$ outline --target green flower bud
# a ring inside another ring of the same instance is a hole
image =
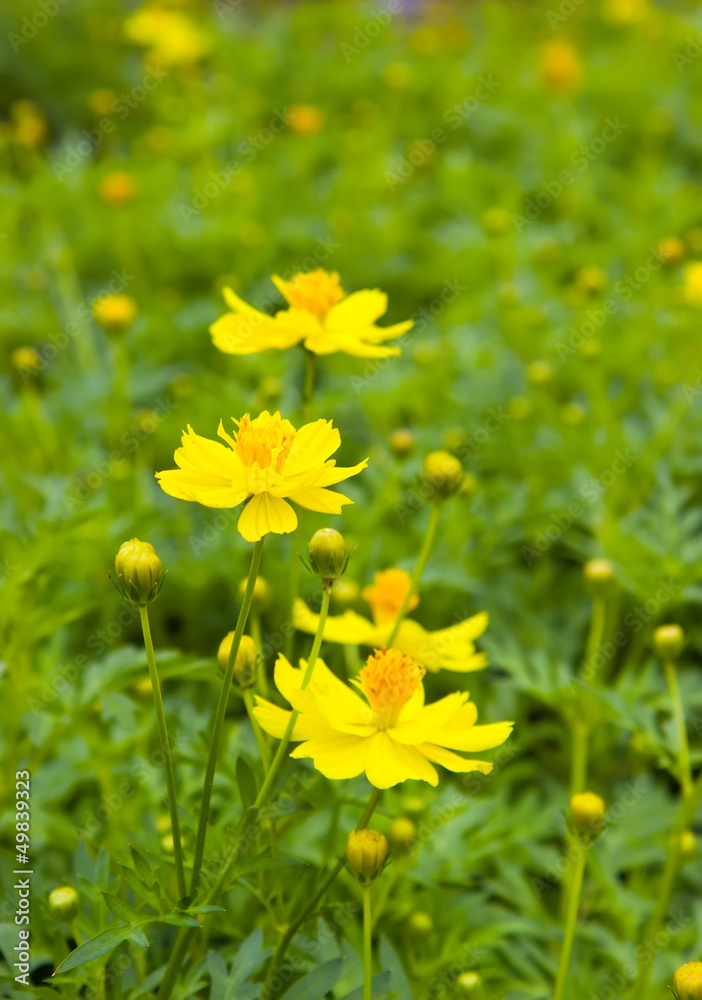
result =
[[[80,910],[80,899],[76,890],[72,887],[68,886],[64,886],[56,889],[51,892],[48,899],[48,906],[50,914],[55,920],[70,923],[76,918]]]
[[[162,585],[164,575],[161,561],[157,555],[152,545],[134,538],[122,544],[115,559],[115,569],[118,581],[117,586],[125,599],[140,605],[148,604],[157,597]]]
[[[606,807],[604,800],[594,793],[588,791],[574,795],[570,800],[569,807],[570,820],[575,829],[584,833],[592,833],[597,831],[602,825],[605,819]]]
[[[602,591],[608,589],[615,579],[615,569],[613,564],[609,560],[602,558],[594,558],[585,563],[583,570],[583,575],[586,582],[593,590]]]
[[[234,667],[233,680],[239,687],[243,689],[252,687],[256,681],[257,667],[257,651],[254,641],[250,636],[244,635],[241,640]],[[223,674],[226,670],[234,636],[233,631],[226,635],[219,645],[217,656],[218,666]]]
[[[350,869],[359,882],[364,883],[373,882],[382,871],[386,859],[388,848],[387,839],[377,831],[369,829],[364,829],[359,831],[354,830],[349,833],[346,846],[346,858]]]
[[[330,586],[332,582],[344,573],[348,560],[346,546],[343,536],[334,529],[326,528],[316,532],[310,541],[308,549],[310,564],[313,573],[322,580],[325,587]]]
[[[333,589],[331,601],[335,609],[345,610],[353,606],[359,600],[361,593],[360,587],[356,581],[348,579],[339,579]]]
[[[421,937],[426,937],[433,931],[434,925],[432,917],[428,913],[421,911],[416,911],[411,916],[409,922],[409,927],[410,931],[414,936]]]
[[[416,838],[417,832],[416,826],[412,820],[406,817],[397,817],[390,826],[389,835],[389,839],[393,846],[402,849],[409,850]]]
[[[702,962],[698,961],[694,961],[686,963],[678,968],[675,973],[673,979],[673,984],[678,1000],[702,1000]]]
[[[684,646],[685,636],[682,628],[677,624],[664,624],[655,629],[653,638],[655,650],[660,657],[665,660],[674,660],[678,658]]]
[[[389,438],[389,446],[394,455],[399,458],[406,458],[415,449],[416,441],[414,434],[409,429],[403,428],[399,428],[392,432]]]
[[[251,609],[252,614],[259,614],[263,612],[268,605],[270,597],[270,588],[268,583],[262,576],[257,576],[254,587]],[[239,585],[239,597],[243,600],[247,586],[248,578],[244,578]]]
[[[461,973],[456,980],[456,990],[459,997],[476,997],[480,990],[482,985],[482,980],[480,976],[477,972],[471,970]]]
[[[423,486],[430,497],[438,501],[443,501],[457,492],[462,485],[464,476],[462,465],[458,459],[447,451],[435,451],[426,456],[422,470]]]
[[[534,386],[543,386],[551,382],[554,376],[554,371],[552,366],[549,362],[542,360],[536,360],[529,365],[527,369],[527,379],[530,384]]]

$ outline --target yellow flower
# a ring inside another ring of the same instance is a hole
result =
[[[477,711],[465,692],[453,693],[430,705],[425,705],[423,683],[424,667],[400,651],[383,649],[373,652],[354,683],[363,698],[335,676],[320,659],[316,661],[312,679],[305,691],[300,690],[306,664],[295,670],[281,654],[274,670],[277,688],[299,714],[292,733],[292,741],[303,741],[290,755],[295,758],[312,758],[315,768],[330,779],[347,779],[364,773],[376,788],[387,788],[411,778],[439,784],[434,762],[456,772],[479,771],[487,775],[492,769],[492,763],[464,758],[454,751],[479,751],[498,746],[506,740],[513,728],[510,722],[476,726]],[[256,718],[265,731],[280,739],[292,714],[257,696]]]
[[[196,26],[194,22],[180,11],[170,10],[157,4],[147,4],[133,12],[125,21],[125,32],[131,42],[149,49],[148,57],[160,65],[167,66],[195,63],[209,53],[211,44],[207,36]]]
[[[582,64],[577,50],[569,42],[562,40],[553,40],[544,45],[541,55],[541,74],[544,84],[553,91],[570,92],[576,89],[580,83],[582,75]]]
[[[296,134],[305,136],[314,135],[321,131],[325,123],[325,116],[317,106],[302,104],[293,106],[289,110],[289,128]]]
[[[162,489],[171,496],[216,508],[231,508],[246,503],[238,522],[238,530],[247,541],[256,542],[269,532],[281,534],[292,532],[297,526],[297,516],[285,498],[307,509],[324,513],[339,514],[343,505],[354,502],[342,495],[326,488],[356,474],[366,467],[367,459],[352,468],[338,467],[330,457],[341,445],[340,435],[331,422],[322,419],[305,425],[297,430],[277,412],[273,415],[265,411],[252,420],[249,413],[234,422],[238,430],[232,435],[226,432],[221,421],[217,432],[227,445],[197,435],[190,426],[182,438],[182,446],[174,453],[178,469],[156,473]]]
[[[702,306],[702,261],[692,261],[687,264],[684,269],[684,297],[687,303],[698,307]]]
[[[410,619],[403,619],[392,647],[407,653],[424,664],[428,670],[435,672],[442,668],[459,672],[479,670],[488,665],[485,654],[476,652],[472,641],[484,632],[488,622],[487,613],[481,613],[445,629],[429,632],[417,622]],[[410,575],[401,569],[393,568],[375,574],[374,584],[364,589],[361,594],[371,606],[373,622],[349,609],[339,616],[330,616],[325,624],[324,637],[327,641],[373,647],[386,645],[410,583]],[[302,600],[296,600],[293,611],[293,623],[298,630],[312,634],[316,632],[319,619]],[[418,604],[418,597],[413,595],[407,609],[412,610]]]
[[[107,204],[113,206],[120,206],[133,200],[137,189],[136,181],[132,175],[124,171],[116,171],[106,175],[100,183],[99,192],[101,199]]]
[[[377,289],[360,291],[347,295],[340,284],[338,274],[319,269],[313,272],[300,272],[288,282],[274,275],[272,280],[290,306],[271,317],[247,304],[229,288],[224,288],[224,298],[232,311],[219,318],[209,329],[215,346],[225,353],[240,355],[254,354],[270,349],[285,350],[299,343],[312,352],[319,355],[341,352],[360,357],[384,357],[401,353],[399,347],[382,347],[382,342],[396,337],[413,326],[411,320],[383,328],[376,326],[375,321],[387,311],[387,296]]]
[[[138,314],[138,306],[133,298],[124,294],[108,294],[96,299],[92,304],[93,319],[104,328],[111,331],[121,331],[134,322]]]

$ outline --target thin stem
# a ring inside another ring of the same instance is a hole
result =
[[[243,691],[243,699],[252,729],[254,734],[265,771],[270,768],[270,751],[264,735],[254,714],[254,707],[251,689],[248,688]]]
[[[362,996],[363,1000],[372,1000],[372,930],[371,907],[371,884],[363,885],[363,992]]]
[[[581,720],[574,720],[572,726],[572,753],[571,764],[570,797],[585,790],[587,779],[588,749],[589,730],[586,723]]]
[[[411,577],[410,585],[407,592],[387,642],[387,646],[391,647],[396,637],[400,626],[406,615],[411,598],[418,590],[422,575],[428,561],[435,538],[441,511],[441,502],[433,502],[431,506],[429,523],[418,559]]]
[[[160,743],[164,758],[164,767],[169,805],[175,864],[179,899],[186,897],[186,885],[174,770],[160,684],[155,657],[147,605],[140,605],[139,610],[146,654],[153,694],[155,711],[159,732]]]
[[[664,667],[669,689],[677,737],[678,747],[680,778],[683,796],[688,796],[691,792],[693,784],[690,755],[683,704],[678,682],[676,664],[672,661],[666,661]]]
[[[270,1000],[273,994],[269,984],[282,964],[284,957],[291,942],[298,931],[317,907],[329,888],[345,866],[345,857],[338,859],[332,870],[324,879],[310,902],[296,919],[290,925],[288,929],[281,938],[269,964],[261,995],[261,1000]],[[358,831],[366,827],[378,803],[380,796],[380,790],[374,787],[367,805],[356,827]]]
[[[595,677],[595,663],[604,635],[607,618],[607,604],[605,595],[598,594],[593,600],[590,624],[586,645],[584,666],[587,670],[589,677]]]
[[[305,349],[305,367],[304,380],[302,394],[302,412],[303,422],[309,421],[309,413],[314,394],[316,370],[316,355],[312,352]]]
[[[244,597],[240,608],[234,635],[216,709],[206,768],[193,863],[190,891],[191,896],[197,888],[200,875],[210,814],[211,797],[226,712],[231,689],[234,668],[249,611],[251,606],[255,584],[260,565],[264,538],[255,543]]]
[[[563,1000],[565,991],[576,930],[587,854],[586,849],[582,844],[578,842],[578,853],[572,883],[570,889],[570,896],[566,918],[565,931],[559,964],[553,1000]]]

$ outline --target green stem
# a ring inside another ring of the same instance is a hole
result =
[[[571,764],[570,797],[585,790],[587,781],[588,745],[589,731],[586,723],[581,720],[573,720],[572,725],[572,755]]]
[[[196,891],[201,871],[210,812],[211,798],[226,711],[230,694],[235,663],[252,601],[255,583],[260,565],[264,538],[255,543],[244,597],[240,608],[234,635],[217,705],[206,768],[193,863],[190,891],[191,895]]]
[[[578,854],[571,886],[569,902],[566,917],[565,931],[559,964],[553,1000],[563,1000],[564,996],[576,930],[586,861],[586,848],[579,842],[578,847]]]
[[[680,778],[683,796],[687,797],[691,793],[693,784],[692,773],[684,710],[678,682],[676,664],[672,661],[666,661],[664,667],[669,689],[675,723],[678,746]]]
[[[595,677],[594,661],[602,643],[607,619],[607,607],[606,598],[602,595],[597,595],[593,600],[590,624],[585,653],[585,666],[588,670],[590,676]]]
[[[153,694],[155,711],[158,726],[161,747],[164,757],[164,766],[169,806],[179,900],[186,896],[186,885],[174,770],[160,684],[155,657],[147,605],[140,605],[139,610],[146,654]]]
[[[243,691],[243,699],[252,729],[254,734],[265,771],[270,768],[270,751],[264,735],[254,715],[254,707],[251,689],[248,688]]]
[[[290,925],[288,929],[281,938],[275,952],[271,958],[261,994],[261,1000],[271,1000],[273,993],[270,988],[269,983],[280,967],[290,944],[294,937],[312,913],[316,911],[318,905],[332,884],[345,866],[345,857],[338,859],[334,867],[322,882],[312,899],[302,912]],[[374,787],[367,805],[356,827],[357,830],[365,829],[376,807],[380,797],[380,790]]]
[[[430,519],[420,553],[412,575],[409,587],[387,642],[387,646],[391,647],[396,638],[400,626],[406,615],[411,598],[418,590],[422,575],[427,564],[435,538],[441,511],[441,502],[435,502],[431,504]]]
[[[362,1000],[372,1000],[372,930],[370,884],[363,885],[363,989]]]

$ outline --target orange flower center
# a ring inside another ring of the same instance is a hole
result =
[[[244,466],[251,467],[256,464],[262,469],[272,468],[277,473],[281,472],[290,453],[297,431],[288,420],[281,418],[279,413],[271,415],[266,411],[252,420],[247,413],[238,422],[238,431],[235,436],[236,450]]]
[[[359,674],[358,685],[366,697],[376,717],[374,721],[381,730],[395,724],[402,709],[420,686],[426,669],[415,661],[407,654],[394,649],[383,648],[372,653]]]
[[[370,604],[375,625],[381,625],[395,621],[411,583],[410,573],[398,568],[392,568],[375,573],[374,584],[365,588],[362,592],[363,598]],[[417,606],[419,598],[414,594],[409,602],[407,610],[410,611]]]
[[[339,273],[329,273],[320,268],[312,272],[302,272],[294,276],[285,286],[284,294],[291,306],[311,313],[320,319],[324,318],[331,307],[345,297],[345,293],[339,282]]]

